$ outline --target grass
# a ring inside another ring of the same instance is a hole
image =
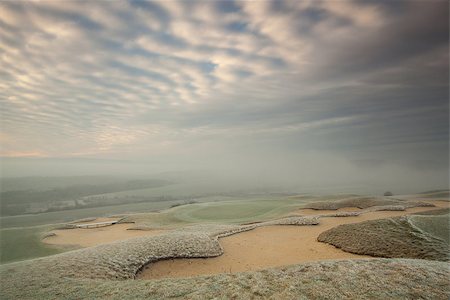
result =
[[[217,202],[199,203],[179,206],[156,213],[140,213],[127,216],[124,222],[132,222],[136,224],[135,229],[142,230],[163,227],[177,228],[191,224],[204,223],[227,224],[240,224],[250,222],[261,222],[281,217],[307,203],[315,200],[315,198],[309,197],[296,198],[292,197],[261,199],[250,197]],[[2,218],[3,225],[0,249],[2,256],[2,261],[6,262],[50,255],[64,251],[61,249],[57,250],[39,242],[41,231],[33,227],[29,229],[25,228],[5,229],[5,227],[17,225],[30,225],[69,222],[77,219],[133,211],[139,212],[153,209],[166,208],[173,204],[173,200],[164,202],[154,202],[86,209],[49,213]],[[339,202],[341,198],[332,197]]]
[[[41,242],[41,234],[58,224],[65,223],[84,218],[103,216],[116,213],[123,213],[129,211],[139,212],[166,208],[173,204],[173,201],[157,202],[122,205],[84,209],[72,210],[31,215],[14,216],[1,218],[0,241],[0,263],[5,263],[57,254],[71,249],[56,248],[45,244]],[[168,224],[175,220],[167,220]]]
[[[348,252],[364,255],[369,255],[377,257],[402,258],[413,258],[433,260],[450,261],[448,240],[441,237],[449,234],[448,223],[448,217],[444,215],[439,216],[406,216],[387,219],[374,220],[358,223],[341,225],[321,233],[318,238],[318,241],[327,243]]]
[[[67,249],[58,249],[44,244],[40,241],[42,232],[52,223],[58,224],[65,223],[78,219],[132,211],[138,212],[166,208],[172,205],[175,201],[167,201],[113,206],[97,208],[72,210],[67,211],[9,217],[1,218],[2,226],[0,240],[0,262],[4,263],[46,256],[69,250]],[[241,221],[274,217],[279,215],[286,210],[293,208],[289,205],[300,203],[299,200],[267,200],[257,201],[253,199],[241,202],[236,201],[204,203],[179,206],[159,213],[146,213],[134,214],[125,219],[126,222],[136,222],[136,229],[145,229],[165,226],[175,228],[193,223],[209,222],[224,223],[235,223]],[[13,227],[15,226],[30,226],[28,227]]]
[[[252,272],[229,274],[222,274],[181,279],[141,280],[110,280],[63,277],[57,272],[40,274],[36,264],[24,263],[4,266],[0,266],[0,276],[3,282],[0,299],[140,299],[144,298],[155,299],[319,299],[448,299],[450,294],[448,285],[449,267],[448,263],[419,260],[391,259],[374,259],[372,260],[349,260],[318,262]]]
[[[441,239],[449,243],[450,237],[449,226],[450,222],[450,214],[443,214],[441,215],[422,215],[409,216],[408,218],[411,224],[421,231],[428,234]]]
[[[0,228],[26,227],[50,224],[64,223],[83,218],[105,216],[114,214],[137,213],[148,212],[167,209],[176,204],[184,204],[184,200],[166,200],[162,201],[146,202],[140,203],[115,205],[91,208],[86,208],[44,213],[4,217],[0,217]],[[176,215],[171,212],[172,216],[168,217],[169,221],[182,222],[189,222],[206,221],[201,216],[198,218],[191,218],[188,212],[183,219],[183,209],[192,210],[192,205],[181,205],[180,215]],[[304,203],[304,201],[311,201],[311,198],[304,200],[287,199],[280,197],[274,197],[273,199],[265,200],[273,202],[270,204],[261,204],[264,206],[271,206],[274,208],[291,203]],[[248,207],[247,210],[251,214],[253,214],[252,210],[258,210],[258,204],[259,200],[249,196],[243,196],[239,197],[233,197],[231,201],[223,201],[224,203],[232,202],[234,203],[252,201],[253,207]],[[231,197],[205,197],[197,201],[207,201],[212,199],[220,201]],[[152,214],[149,214],[149,218],[153,220]],[[163,222],[164,226],[169,223]],[[220,204],[222,202],[211,202]],[[201,208],[204,206],[197,206]]]
[[[311,200],[311,198],[302,199],[286,198],[262,199],[248,199],[238,198],[238,200],[190,204],[188,205],[177,206],[159,213],[147,213],[131,215],[124,220],[126,222],[135,222],[136,226],[154,228],[164,226],[177,227],[184,225],[195,223],[235,224],[258,221],[264,221],[280,217],[293,210],[298,208],[306,202]]]
[[[419,298],[438,299],[448,299],[450,295],[448,281],[450,266],[448,262],[417,260],[392,259],[357,260],[318,262],[252,272],[206,276],[185,279],[143,280],[132,280],[140,269],[149,262],[176,257],[208,257],[220,255],[223,251],[216,238],[261,226],[279,224],[313,225],[321,220],[316,218],[289,217],[273,220],[312,201],[312,198],[289,198],[214,202],[179,206],[159,213],[145,213],[128,216],[125,221],[135,221],[136,225],[161,226],[166,224],[174,226],[174,230],[158,236],[147,236],[58,254],[36,259],[0,265],[0,279],[2,284],[0,299],[139,299],[144,298],[161,299],[168,298],[191,299],[219,298],[232,299],[270,298],[275,299],[415,299]],[[397,241],[418,241],[420,247],[427,246],[426,241],[442,241],[414,228],[407,220],[402,222],[396,220],[368,226],[346,228],[346,237],[356,237],[364,243],[368,241],[380,249]],[[21,247],[33,247],[30,243],[42,233],[43,227],[3,229],[23,236]],[[397,205],[374,201],[375,205],[391,205],[380,209],[398,209]],[[251,221],[268,221],[244,226],[230,224]],[[414,234],[405,236],[405,228],[411,229]],[[91,216],[71,216],[71,220]],[[422,219],[414,226],[423,228]],[[377,240],[371,240],[371,236],[377,236]],[[25,230],[30,230],[28,238]],[[345,199],[335,198],[339,202]],[[415,240],[410,237],[420,236]]]
[[[336,200],[317,201],[311,202],[305,205],[304,208],[309,208],[319,210],[336,210],[340,208],[351,207],[356,207],[364,209],[376,206],[404,206],[405,208],[409,207],[422,206],[432,206],[434,205],[425,202],[409,201],[389,198],[375,197],[370,197],[352,196],[347,198]]]
[[[49,226],[42,226],[38,227],[5,229],[0,230],[0,263],[2,264],[10,262],[28,259],[56,254],[62,252],[63,250],[46,245],[41,242],[41,235],[45,232],[49,230]]]
[[[418,194],[423,197],[434,198],[443,198],[450,199],[450,191],[448,190],[437,190],[433,191],[429,191]]]
[[[275,200],[268,200],[260,199],[262,200],[239,202],[241,201],[231,201],[216,203],[206,203],[191,205],[174,209],[171,213],[178,219],[191,222],[204,222],[227,223],[234,223],[247,222],[257,220],[265,220],[270,218],[277,217],[290,211],[300,204],[298,200],[283,200],[279,199]]]

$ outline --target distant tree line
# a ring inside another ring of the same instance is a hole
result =
[[[135,180],[119,183],[115,183],[99,185],[75,185],[62,188],[56,188],[44,191],[28,190],[5,191],[0,193],[0,212],[2,216],[10,215],[25,214],[32,203],[36,203],[40,204],[44,207],[48,206],[48,204],[62,202],[70,200],[76,200],[88,196],[132,190],[165,186],[171,183],[167,181],[153,179],[151,180]]]

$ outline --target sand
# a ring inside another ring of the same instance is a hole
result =
[[[90,220],[88,217],[86,221],[75,221],[71,223],[73,224],[83,224],[98,223],[102,222],[117,221],[120,219],[118,218],[101,217]]]
[[[121,240],[142,236],[157,235],[166,232],[165,230],[152,230],[148,231],[136,230],[126,230],[136,225],[132,224],[116,224],[114,225],[96,228],[84,228],[70,229],[56,230],[50,231],[56,234],[55,236],[46,237],[43,241],[44,243],[54,245],[68,246],[85,247],[89,247]],[[101,219],[96,220],[89,223],[107,221],[111,220]]]
[[[253,230],[222,238],[220,242],[224,250],[224,255],[215,258],[181,259],[164,260],[147,266],[138,276],[139,279],[153,279],[173,277],[189,277],[193,276],[258,270],[271,267],[282,266],[304,262],[339,259],[354,259],[371,258],[367,256],[359,255],[345,252],[330,245],[318,242],[317,238],[319,234],[338,225],[392,217],[418,212],[436,209],[428,207],[411,208],[406,211],[384,211],[372,212],[353,217],[322,217],[319,225],[307,226],[273,226],[261,227]],[[439,208],[448,207],[449,202],[439,201],[429,201]],[[319,214],[328,213],[324,211],[308,210],[297,211],[297,213]],[[357,211],[359,208],[345,208],[337,211]]]

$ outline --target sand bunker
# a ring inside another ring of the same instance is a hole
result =
[[[91,228],[87,229],[83,228],[69,229],[55,230],[51,231],[57,235],[46,237],[43,241],[44,243],[54,245],[72,246],[89,247],[121,240],[142,236],[157,235],[166,232],[165,230],[152,230],[148,231],[134,230],[126,230],[134,226],[134,224],[116,224],[114,225],[96,228]],[[94,222],[106,221],[102,218],[95,221]]]
[[[200,275],[249,271],[304,262],[334,259],[350,259],[367,258],[368,256],[359,255],[348,253],[324,243],[317,242],[318,235],[324,231],[339,225],[360,222],[370,220],[400,216],[407,214],[434,209],[429,207],[418,207],[400,211],[379,211],[366,213],[362,215],[353,217],[324,217],[320,219],[320,225],[308,226],[269,226],[260,228],[219,239],[225,253],[219,257],[202,259],[176,259],[159,261],[144,268],[137,278],[142,279],[153,279],[171,277],[187,277]],[[439,207],[445,207],[449,203],[437,202],[431,202]],[[325,213],[319,211],[315,211],[317,215]],[[355,209],[345,210],[340,211],[355,211]]]

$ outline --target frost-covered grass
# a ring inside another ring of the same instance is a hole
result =
[[[250,200],[242,202],[238,201],[224,201],[216,203],[200,203],[176,207],[159,213],[151,213],[130,215],[125,218],[125,221],[134,223],[141,228],[156,228],[164,226],[178,227],[196,223],[237,224],[269,221],[287,214],[299,208],[311,208],[319,210],[337,209],[344,207],[358,207],[372,211],[381,210],[405,210],[405,208],[420,206],[434,206],[431,204],[423,202],[357,196],[351,195],[338,196],[324,196],[316,199],[329,199],[325,201],[318,201],[314,198],[309,196],[300,198],[290,197],[283,199],[268,199]],[[338,214],[335,216],[345,216],[349,214]],[[350,214],[353,216],[358,214]]]
[[[214,275],[180,279],[142,280],[108,280],[61,276],[58,272],[54,273],[46,272],[41,274],[35,263],[25,262],[0,267],[0,274],[3,284],[0,293],[0,299],[165,299],[169,298],[182,299],[446,299],[450,296],[448,283],[449,263],[420,260],[394,259],[374,259],[372,260],[350,260],[318,262],[252,272]]]
[[[263,226],[276,225],[315,225],[319,224],[319,217],[313,216],[308,217],[290,216],[292,217],[287,217],[271,221],[268,221],[256,224],[257,227]]]
[[[351,217],[358,216],[365,213],[369,212],[384,211],[404,211],[407,209],[403,206],[399,205],[386,205],[382,206],[374,206],[363,209],[359,211],[351,211],[347,212],[347,211],[338,212],[330,214],[319,214],[320,211],[318,211],[318,217]]]
[[[78,277],[118,279],[133,278],[138,271],[145,265],[162,259],[177,258],[212,257],[224,254],[217,238],[253,229],[257,227],[280,224],[303,225],[311,225],[319,223],[317,218],[311,217],[306,218],[297,216],[251,225],[220,225],[208,224],[188,226],[156,236],[141,237],[74,251],[63,253],[34,261],[36,266],[42,266],[42,272],[59,272],[62,277]]]
[[[446,261],[450,259],[448,239],[439,238],[439,235],[448,235],[448,222],[445,215],[440,217],[426,216],[406,216],[387,219],[374,220],[358,223],[341,225],[321,233],[318,238],[318,241],[328,243],[345,251],[353,253],[378,257],[388,257],[415,258]],[[438,221],[434,218],[440,218]]]
[[[263,226],[278,225],[312,225],[320,223],[320,216],[292,216],[276,219],[267,217],[273,212],[278,215],[280,211],[269,209],[269,214],[263,213],[258,215],[257,221],[247,225],[231,224],[217,224],[210,222],[195,224],[189,221],[179,219],[171,212],[190,207],[189,205],[166,211],[162,214],[141,214],[126,217],[123,222],[137,222],[136,226],[141,229],[152,228],[159,224],[174,222],[170,231],[161,235],[136,238],[36,259],[4,265],[0,266],[0,278],[1,282],[0,299],[96,299],[100,298],[115,299],[167,298],[200,299],[210,298],[231,299],[271,298],[276,299],[371,299],[375,298],[384,299],[415,299],[419,298],[440,299],[448,299],[449,295],[448,285],[449,263],[418,260],[387,259],[348,261],[335,261],[319,262],[253,272],[214,275],[183,279],[145,280],[134,280],[136,273],[145,265],[162,259],[175,258],[211,257],[221,255],[223,251],[218,238]],[[401,210],[405,205],[375,202],[375,206],[370,206],[357,214],[375,210]],[[390,235],[380,235],[379,248],[386,243],[386,239],[398,237]],[[296,199],[292,199],[288,202],[279,204],[294,208],[299,205]],[[363,230],[350,233],[360,240],[365,240]],[[240,215],[238,219],[255,220],[254,217],[247,218]],[[404,231],[397,231],[404,235]]]
[[[336,210],[341,208],[350,207],[357,207],[361,209],[366,209],[372,207],[385,207],[389,210],[395,210],[395,207],[402,207],[406,208],[417,207],[433,207],[434,205],[429,203],[417,201],[411,201],[395,199],[388,197],[366,197],[356,196],[339,200],[335,200],[317,201],[308,203],[304,205],[304,208],[308,208],[318,210]]]
[[[433,236],[441,239],[449,243],[450,237],[449,227],[450,225],[450,214],[440,214],[438,215],[417,215],[409,216],[408,219],[411,225],[424,232]]]

